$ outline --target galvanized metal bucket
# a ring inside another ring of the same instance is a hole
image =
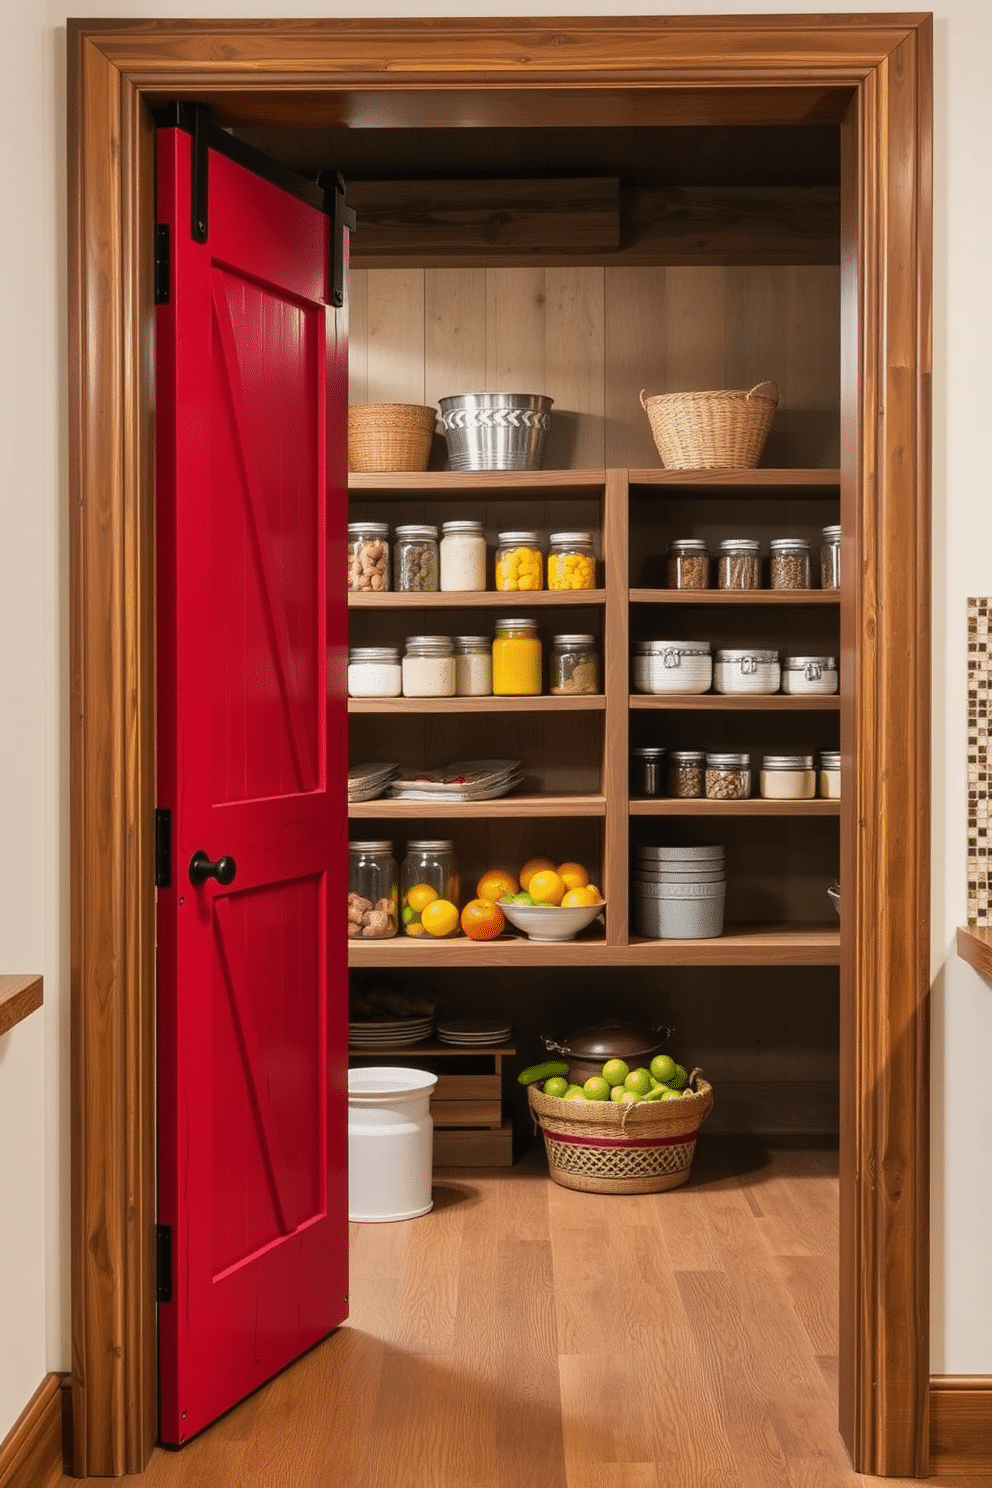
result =
[[[541,468],[553,399],[539,395],[495,393],[478,393],[441,398],[439,404],[452,470],[524,470]]]

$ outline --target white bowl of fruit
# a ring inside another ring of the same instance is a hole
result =
[[[555,864],[551,859],[530,859],[520,870],[517,890],[508,889],[498,899],[499,906],[509,923],[535,941],[567,941],[572,939],[602,914],[606,903],[598,888],[590,882],[589,872],[580,864],[572,862]]]

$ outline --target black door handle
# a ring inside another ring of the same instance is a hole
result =
[[[211,861],[203,851],[197,851],[191,860],[189,867],[189,879],[194,886],[201,886],[211,877],[215,878],[220,884],[226,886],[232,883],[236,875],[237,867],[235,859],[230,856],[222,856],[215,862]]]

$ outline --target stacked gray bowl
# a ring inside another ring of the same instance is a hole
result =
[[[652,939],[699,939],[719,937],[723,932],[726,885],[724,847],[717,844],[676,846],[635,845],[633,849],[632,878],[632,915],[635,934]]]

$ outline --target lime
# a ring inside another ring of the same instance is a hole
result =
[[[642,1067],[632,1071],[625,1077],[624,1084],[626,1091],[635,1093],[639,1096],[645,1096],[651,1089],[651,1077],[648,1070]]]
[[[565,1096],[569,1086],[568,1080],[562,1076],[554,1076],[546,1080],[543,1086],[543,1094],[547,1096],[556,1097],[560,1098]]]
[[[627,1093],[623,1085],[617,1085],[612,1088],[610,1098],[613,1103],[619,1103]]]
[[[565,1094],[564,1100],[579,1100],[584,1101],[587,1099],[583,1089],[580,1087],[575,1087]]]
[[[679,1100],[683,1097],[681,1092],[668,1089],[660,1097],[661,1101],[666,1101]]]
[[[676,1070],[676,1062],[669,1054],[660,1054],[651,1059],[650,1072],[658,1080],[663,1083],[668,1084]]]
[[[684,1089],[688,1080],[688,1073],[683,1065],[676,1063],[675,1072],[670,1078],[668,1082],[671,1087],[675,1089]]]
[[[584,1092],[587,1099],[597,1101],[610,1101],[612,1087],[608,1081],[601,1076],[593,1076],[586,1080],[583,1087]]]
[[[640,1103],[644,1098],[640,1093],[629,1089],[625,1089],[620,1099],[620,1103],[626,1105],[636,1103]]]
[[[629,1067],[621,1058],[612,1058],[605,1063],[602,1070],[603,1077],[611,1086],[616,1087],[622,1086],[629,1072]]]

